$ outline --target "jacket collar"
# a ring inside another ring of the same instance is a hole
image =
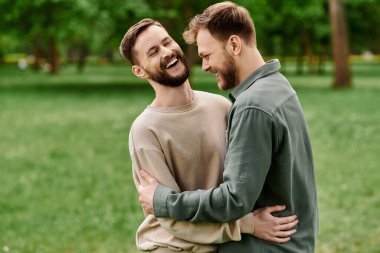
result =
[[[242,93],[252,85],[256,81],[261,78],[276,72],[278,72],[281,66],[279,61],[278,59],[274,59],[267,62],[252,73],[240,84],[236,87],[233,90],[229,95],[231,101],[234,102],[240,95]]]

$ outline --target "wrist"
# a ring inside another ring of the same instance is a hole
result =
[[[168,217],[169,215],[168,209],[167,206],[167,198],[171,191],[171,189],[162,185],[158,185],[154,193],[153,198],[153,212],[154,216],[159,217]]]
[[[249,234],[253,235],[254,231],[254,217],[253,213],[250,213],[242,217],[239,221],[239,225],[241,232],[241,233],[248,234]]]

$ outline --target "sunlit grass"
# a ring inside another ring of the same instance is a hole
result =
[[[130,123],[149,100],[148,94],[137,92],[79,92],[62,92],[1,92],[0,97],[0,162],[1,166],[0,189],[0,247],[7,246],[14,252],[130,252],[134,247],[134,233],[142,216],[141,210],[138,204],[130,171],[130,164],[127,145]]]
[[[379,109],[380,103],[377,98],[380,94],[380,89],[371,89],[363,88],[354,90],[335,91],[301,90],[299,94],[308,120],[313,146],[318,187],[320,217],[319,252],[380,252],[380,222],[376,217],[380,217],[380,193],[377,185],[380,179],[380,174],[378,170],[380,163],[380,137],[378,133],[380,129],[380,114]]]

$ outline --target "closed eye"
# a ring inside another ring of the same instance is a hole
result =
[[[202,52],[198,54],[200,55],[199,56],[203,59],[208,59],[211,53],[206,53]]]
[[[167,40],[162,44],[165,46],[169,46],[172,42],[173,41],[169,39]]]
[[[156,48],[151,48],[153,49],[149,50],[148,55],[148,57],[151,57],[156,55],[158,51],[158,49]]]

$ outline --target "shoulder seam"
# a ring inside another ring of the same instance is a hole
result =
[[[142,150],[152,150],[157,151],[163,154],[162,150],[156,149],[158,148],[148,147],[142,147],[138,148],[134,148],[133,152],[135,153]]]
[[[236,114],[236,116],[238,116],[245,111],[251,109],[257,110],[262,112],[268,115],[269,117],[274,118],[273,114],[272,114],[265,110],[259,107],[255,106],[248,106],[243,109],[243,110]]]
[[[235,115],[238,116],[245,111],[252,109],[255,110],[260,111],[264,113],[271,118],[272,122],[273,122],[275,127],[276,141],[276,151],[279,146],[280,136],[280,132],[278,124],[275,117],[274,118],[274,114],[272,114],[261,108],[254,106],[247,106],[247,107],[242,110],[242,111]],[[291,96],[291,97],[285,100],[284,101],[281,105],[289,99],[294,96]]]
[[[279,106],[276,107],[274,111],[274,115],[279,109],[279,108],[283,106],[283,104],[284,104],[295,96],[297,95],[294,91],[293,94],[282,101],[279,105]]]

